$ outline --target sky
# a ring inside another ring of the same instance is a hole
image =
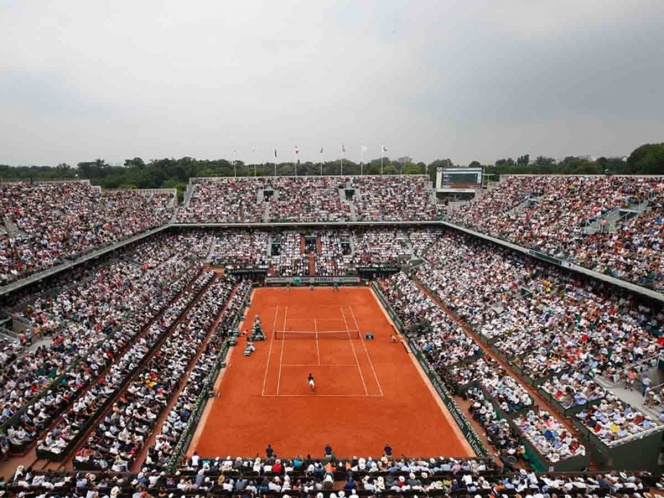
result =
[[[281,161],[292,160],[297,145],[300,160],[332,160],[342,156],[354,161],[377,159],[384,144],[390,157],[409,156],[420,162],[450,157],[455,164],[491,163],[500,158],[529,154],[563,158],[571,155],[624,156],[643,143],[664,142],[664,0],[316,0],[240,1],[100,0],[0,1],[0,164],[16,165],[74,163],[102,158],[111,163],[123,163],[126,158],[152,159],[189,156],[201,159],[235,158],[250,162],[273,161],[275,147]]]

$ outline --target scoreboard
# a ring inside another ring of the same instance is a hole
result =
[[[457,168],[451,167],[441,167],[437,167],[436,182],[436,189],[440,191],[474,190],[482,187],[484,172],[482,167],[461,167]]]

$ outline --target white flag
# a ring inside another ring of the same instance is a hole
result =
[[[252,153],[255,152],[256,152],[256,147],[252,147]]]
[[[384,145],[382,145],[382,152],[387,152],[388,150],[386,146]]]
[[[363,144],[361,146],[361,150],[364,152],[368,150],[368,147]]]

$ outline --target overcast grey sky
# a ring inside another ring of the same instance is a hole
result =
[[[297,144],[303,160],[339,158],[343,142],[349,159],[359,160],[361,143],[369,147],[364,160],[379,156],[381,144],[386,144],[392,157],[407,155],[424,162],[447,157],[462,165],[476,159],[487,163],[506,156],[625,155],[642,143],[664,141],[664,0],[347,0],[127,1],[123,0],[0,1],[0,164],[71,164],[100,157],[115,163],[136,155],[146,159],[166,157],[231,158],[234,148],[239,158],[249,162],[270,160],[276,146],[281,160],[290,160]]]

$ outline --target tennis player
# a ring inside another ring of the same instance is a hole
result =
[[[315,382],[312,373],[309,373],[309,375],[307,379],[308,384],[309,384],[311,392],[312,391],[314,391],[315,387]]]

